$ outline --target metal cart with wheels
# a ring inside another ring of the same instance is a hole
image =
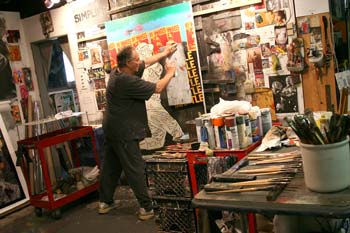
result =
[[[72,150],[71,156],[74,167],[80,167],[80,162],[77,145],[78,139],[89,137],[91,140],[92,150],[93,156],[97,166],[99,167],[99,158],[97,150],[93,128],[90,126],[80,126],[78,127],[74,127],[58,130],[38,136],[33,137],[18,141],[18,147],[23,149],[28,156],[28,151],[33,150],[38,156],[38,162],[40,165],[41,171],[44,188],[43,192],[33,192],[33,185],[28,171],[24,171],[26,180],[27,182],[30,195],[30,202],[35,208],[35,213],[38,217],[43,215],[43,209],[51,210],[52,217],[56,219],[61,218],[61,212],[60,207],[78,199],[92,192],[96,191],[98,187],[98,183],[97,181],[82,188],[74,190],[68,194],[60,195],[55,195],[50,177],[50,169],[53,169],[49,164],[47,160],[52,159],[47,157],[49,155],[45,151],[48,147],[64,143],[70,143]],[[27,166],[22,166],[22,170],[24,168]]]

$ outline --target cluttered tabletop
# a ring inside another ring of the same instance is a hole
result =
[[[221,174],[213,176],[210,183],[206,184],[202,190],[191,200],[195,208],[233,210],[239,212],[246,212],[265,213],[295,215],[293,214],[333,217],[344,217],[350,215],[350,189],[348,188],[334,193],[320,193],[309,190],[305,185],[300,149],[297,147],[284,147],[278,151],[258,152],[252,152],[227,171]]]

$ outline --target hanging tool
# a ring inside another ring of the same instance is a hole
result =
[[[323,52],[318,49],[317,44],[315,38],[313,34],[311,34],[310,41],[310,47],[308,50],[308,58],[310,62],[314,64],[315,70],[317,75],[317,79],[321,81],[321,85],[323,83],[322,78],[322,68],[324,61],[324,56]]]
[[[347,114],[348,110],[348,96],[349,92],[347,87],[344,87],[341,91],[341,97],[339,109],[339,114]]]
[[[325,59],[326,74],[328,74],[328,72],[332,58],[333,54],[330,45],[328,37],[328,21],[327,16],[322,16],[323,26],[324,24],[325,38],[326,46]]]

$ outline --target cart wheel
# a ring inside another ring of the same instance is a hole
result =
[[[36,207],[35,206],[35,210],[33,211],[35,211],[35,215],[38,217],[42,217],[43,213],[43,212],[42,208]]]
[[[55,209],[57,210],[53,210],[52,213],[52,217],[55,219],[60,219],[61,217],[61,213],[60,209]]]

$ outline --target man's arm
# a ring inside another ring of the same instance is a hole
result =
[[[177,49],[177,45],[176,42],[172,41],[168,41],[164,50],[164,51],[161,52],[150,57],[144,59],[145,65],[147,67],[152,65],[157,62],[158,62],[162,59],[169,56],[174,53]]]
[[[172,78],[174,77],[176,69],[176,64],[173,62],[167,61],[165,66],[166,72],[165,76],[156,83],[156,88],[155,93],[161,93],[166,87],[169,83]]]

